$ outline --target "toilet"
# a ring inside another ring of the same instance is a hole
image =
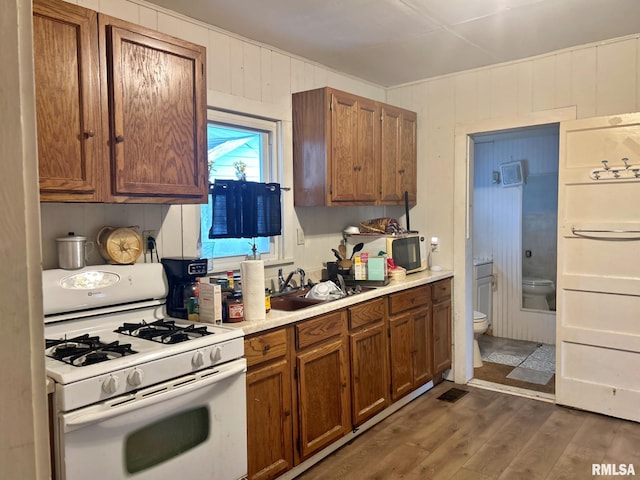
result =
[[[532,277],[523,277],[522,282],[523,308],[541,310],[550,310],[547,296],[555,292],[555,287],[552,280]]]
[[[474,317],[473,321],[474,331],[474,343],[473,347],[474,353],[474,368],[478,368],[483,366],[483,363],[479,347],[478,341],[478,337],[487,331],[488,327],[488,320],[487,315],[481,312],[474,311]]]

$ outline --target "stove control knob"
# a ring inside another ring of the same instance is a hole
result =
[[[215,363],[220,361],[221,359],[222,361],[222,348],[220,347],[215,347],[211,352],[210,356],[211,360]]]
[[[113,375],[109,375],[105,380],[102,385],[102,389],[105,393],[110,394],[115,393],[118,389],[120,381],[118,377]]]
[[[143,376],[143,371],[135,367],[127,377],[127,380],[128,384],[134,387],[140,386],[142,384]]]
[[[194,367],[198,368],[203,367],[205,362],[204,359],[204,353],[201,351],[197,351],[194,355],[192,359],[192,363]]]

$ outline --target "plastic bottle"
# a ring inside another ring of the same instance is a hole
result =
[[[234,276],[233,271],[228,271],[227,274],[228,288],[233,289],[234,289]]]

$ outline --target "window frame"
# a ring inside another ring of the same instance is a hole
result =
[[[282,184],[283,175],[282,160],[282,121],[275,119],[265,118],[239,112],[209,108],[207,112],[207,124],[214,123],[222,126],[259,131],[267,134],[266,146],[263,152],[267,158],[263,158],[261,166],[264,182],[273,182]],[[267,264],[276,264],[285,262],[285,234],[288,224],[283,194],[282,205],[282,235],[270,237],[270,252],[261,254],[261,259]],[[246,254],[226,257],[213,258],[213,267],[210,272],[220,272],[239,269],[240,262],[247,259]],[[200,217],[199,225],[201,233],[203,229],[202,221],[207,222],[205,231],[209,231],[210,219],[203,219],[201,215],[203,209],[199,207]],[[206,238],[200,238],[200,242],[213,241]],[[246,242],[250,243],[251,239],[246,238]]]

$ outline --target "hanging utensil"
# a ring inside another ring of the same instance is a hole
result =
[[[350,257],[349,256],[349,260],[352,260],[354,255],[358,252],[362,250],[364,246],[364,243],[360,242],[361,243],[358,243],[354,246]]]

